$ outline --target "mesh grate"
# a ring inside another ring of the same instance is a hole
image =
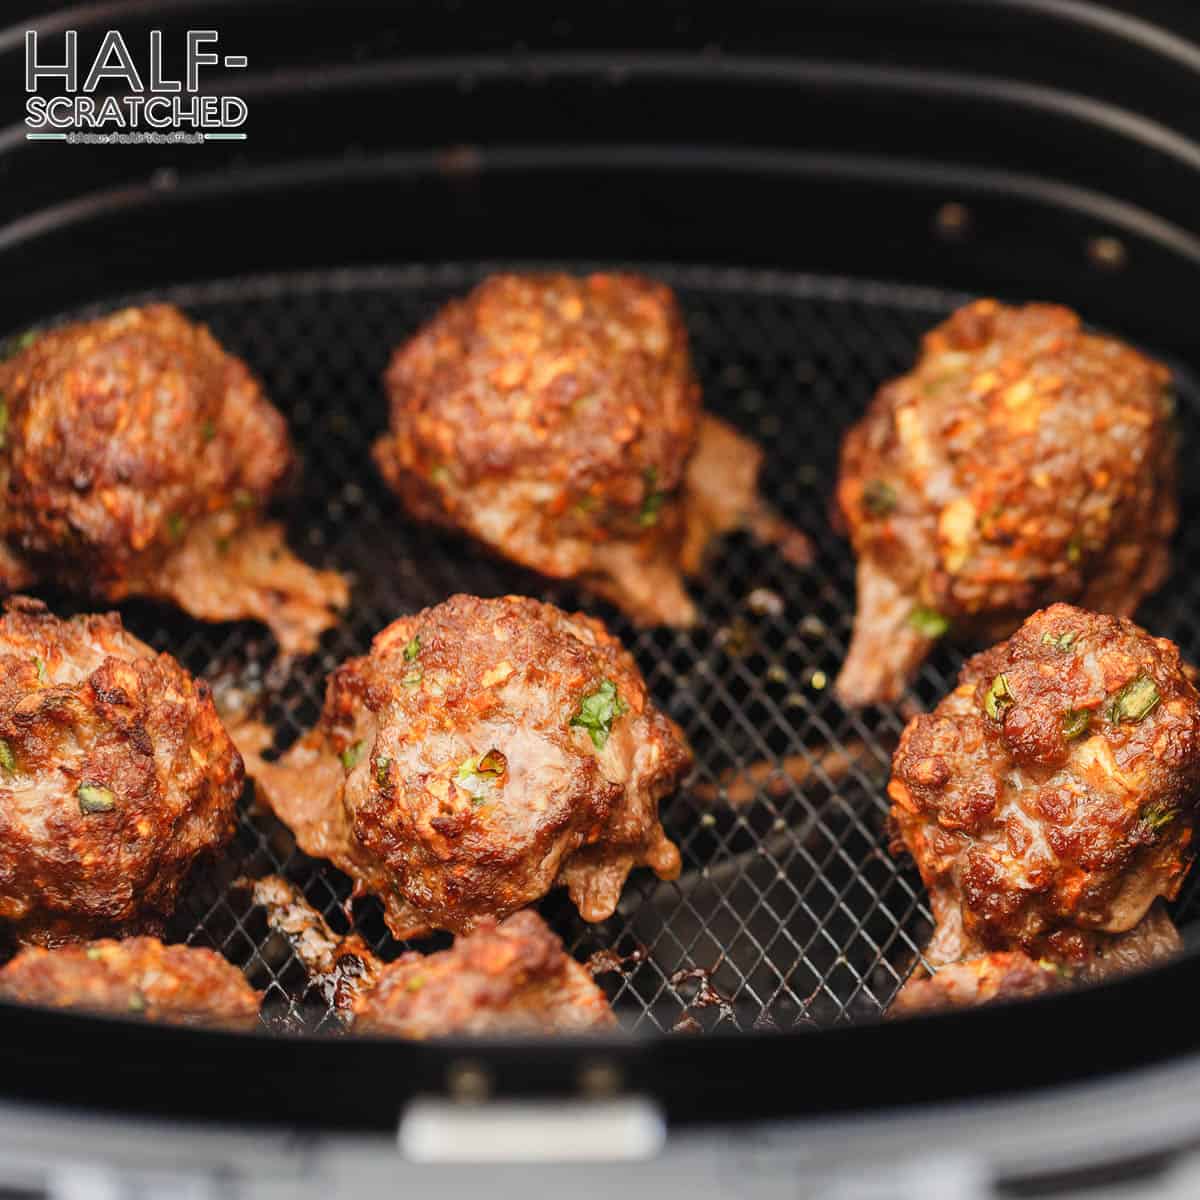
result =
[[[201,674],[261,690],[281,747],[317,719],[326,674],[391,619],[461,590],[486,595],[521,592],[599,612],[634,652],[659,703],[682,724],[698,755],[694,778],[664,808],[664,824],[683,852],[684,876],[670,885],[636,872],[613,920],[588,927],[560,894],[547,898],[541,910],[580,958],[605,949],[625,958],[620,970],[600,976],[626,1027],[644,1029],[822,1025],[877,1014],[892,996],[931,928],[917,875],[885,852],[883,782],[904,717],[894,708],[845,713],[828,690],[848,643],[854,596],[852,559],[827,522],[840,433],[861,411],[880,382],[910,364],[920,333],[963,298],[930,290],[820,278],[688,268],[648,268],[680,290],[707,405],[771,448],[763,480],[770,501],[813,537],[819,565],[799,571],[742,536],[716,547],[707,579],[694,589],[704,620],[695,631],[636,631],[612,609],[490,557],[453,537],[406,523],[366,457],[370,440],[387,422],[380,378],[391,348],[489,268],[471,267],[381,269],[241,280],[164,291],[252,365],[287,416],[305,461],[304,490],[284,506],[294,544],[308,559],[352,572],[353,608],[316,655],[277,677],[271,640],[255,625],[204,626],[150,605],[126,606],[129,627]],[[290,951],[230,884],[239,874],[277,871],[297,882],[337,929],[346,929],[349,882],[337,871],[298,852],[286,830],[247,801],[231,853],[192,881],[172,935],[219,949],[267,991],[266,1020],[274,1027],[325,1031],[336,1023]],[[1181,569],[1140,615],[1148,627],[1177,641],[1194,661],[1200,651],[1200,574]],[[943,694],[962,660],[946,648],[924,667],[908,706],[927,707]],[[387,935],[377,902],[366,899],[353,908],[356,928],[387,958],[403,949]],[[1194,391],[1180,387],[1185,440],[1193,444],[1200,415]],[[1176,560],[1185,565],[1200,554],[1200,531],[1185,522]],[[1180,903],[1181,918],[1200,907],[1194,886]],[[1185,514],[1200,482],[1190,474],[1183,482]]]

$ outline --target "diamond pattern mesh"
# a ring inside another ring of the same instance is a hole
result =
[[[366,456],[370,440],[387,422],[380,378],[391,348],[489,268],[473,267],[381,269],[241,280],[164,291],[249,362],[285,413],[305,461],[303,483],[283,506],[295,547],[310,560],[354,574],[353,608],[316,655],[280,673],[270,638],[254,625],[205,626],[151,605],[126,606],[129,627],[215,681],[260,692],[281,747],[316,720],[326,674],[391,619],[464,590],[486,595],[517,591],[599,612],[633,650],[659,703],[682,724],[698,755],[694,777],[664,809],[664,823],[684,854],[684,874],[673,884],[636,872],[613,920],[588,927],[561,894],[548,897],[541,910],[579,958],[605,949],[623,957],[621,969],[599,976],[626,1027],[644,1029],[823,1025],[876,1014],[888,1003],[929,932],[929,917],[915,871],[888,856],[883,829],[888,762],[906,712],[931,705],[945,691],[962,660],[947,647],[928,663],[902,708],[844,712],[829,691],[849,639],[854,597],[852,559],[826,519],[841,432],[863,409],[878,384],[910,363],[920,333],[963,298],[924,289],[757,272],[649,268],[680,291],[707,405],[770,448],[763,485],[771,501],[814,539],[818,565],[797,570],[741,535],[724,540],[696,592],[704,620],[695,631],[636,631],[611,608],[497,560],[459,539],[406,522]],[[289,833],[247,798],[230,854],[191,881],[172,934],[222,951],[269,994],[264,1017],[274,1028],[319,1031],[337,1027],[324,998],[284,944],[231,884],[241,874],[280,872],[295,881],[338,930],[355,926],[387,958],[399,953],[372,898],[348,908],[349,880],[297,851]],[[1184,525],[1175,576],[1140,615],[1150,629],[1176,639],[1193,661],[1200,652],[1199,576],[1187,568],[1200,552],[1200,535]],[[1180,386],[1185,445],[1200,418],[1191,389]],[[1185,471],[1185,514],[1200,481]],[[1179,903],[1182,920],[1193,910],[1194,887]]]

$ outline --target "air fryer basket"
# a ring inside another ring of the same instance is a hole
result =
[[[828,688],[845,652],[853,614],[854,565],[845,542],[830,530],[826,512],[847,415],[861,412],[876,386],[911,362],[920,333],[963,298],[935,290],[814,276],[636,264],[679,290],[707,405],[770,448],[764,481],[770,501],[817,544],[817,565],[798,569],[747,537],[726,538],[693,589],[704,617],[696,630],[637,630],[611,608],[488,556],[456,537],[406,522],[369,462],[369,444],[388,419],[380,380],[390,350],[438,308],[494,267],[483,264],[267,276],[152,291],[208,323],[221,341],[252,363],[287,414],[305,462],[304,478],[287,510],[293,541],[309,558],[353,573],[354,604],[317,655],[280,670],[271,640],[254,624],[212,628],[155,606],[128,610],[131,625],[215,684],[261,708],[284,746],[315,722],[329,669],[361,652],[388,621],[457,592],[534,594],[563,605],[600,611],[635,654],[659,703],[681,723],[698,756],[694,776],[664,808],[664,823],[683,851],[684,873],[678,882],[660,883],[648,871],[635,874],[612,921],[588,926],[560,894],[541,906],[576,955],[614,954],[620,966],[600,977],[629,1029],[783,1028],[880,1015],[931,929],[918,877],[884,850],[885,782],[904,706],[844,711]],[[267,990],[266,1024],[322,1030],[331,1014],[327,997],[231,883],[241,876],[281,872],[298,882],[334,925],[344,929],[350,881],[326,864],[306,859],[275,819],[248,802],[233,852],[194,879],[172,933],[220,950]],[[1185,564],[1142,614],[1149,627],[1176,640],[1194,660],[1200,647],[1192,612],[1197,582]],[[948,648],[925,666],[910,703],[932,704],[951,687],[962,656]],[[1184,453],[1200,443],[1200,397],[1184,369],[1176,371]],[[389,940],[377,901],[355,904],[356,927],[388,959],[403,948]],[[1177,554],[1183,565],[1200,551],[1200,526],[1185,526]],[[1185,896],[1176,912],[1186,934],[1192,910]]]
[[[1016,1007],[877,1025],[930,930],[918,876],[887,853],[882,829],[888,761],[906,713],[937,702],[962,662],[950,648],[930,659],[904,705],[846,712],[829,690],[846,648],[854,605],[853,560],[827,519],[839,440],[879,384],[911,363],[921,333],[971,294],[1060,300],[1173,364],[1185,464],[1200,448],[1193,297],[1200,247],[1192,232],[1200,151],[1172,97],[1200,71],[1197,48],[1112,7],[1022,2],[812,4],[786,25],[770,5],[739,5],[738,32],[708,15],[630,10],[621,36],[585,17],[530,22],[518,38],[484,4],[465,4],[401,29],[370,5],[343,5],[312,41],[323,6],[188,4],[154,26],[210,24],[253,68],[228,86],[248,100],[250,141],[177,149],[28,146],[16,127],[0,132],[0,328],[6,331],[153,298],[177,302],[255,369],[288,419],[305,462],[302,483],[279,507],[303,556],[353,573],[353,607],[313,657],[280,668],[270,638],[256,625],[206,626],[147,603],[124,606],[129,627],[215,683],[255,697],[283,747],[317,718],[326,674],[394,617],[458,592],[522,592],[601,613],[635,653],[656,699],[683,725],[697,752],[697,771],[663,812],[685,861],[678,883],[634,875],[613,920],[588,927],[557,894],[540,907],[579,958],[611,951],[619,968],[600,977],[632,1039],[423,1047],[332,1038],[336,1023],[288,949],[233,884],[240,874],[285,873],[343,930],[348,880],[295,850],[289,834],[247,796],[231,854],[193,879],[171,934],[222,951],[268,993],[264,1033],[251,1037],[121,1026],[117,1051],[112,1022],[36,1012],[0,1024],[12,1092],[54,1098],[59,1064],[86,1057],[95,1069],[73,1083],[73,1099],[145,1107],[144,1087],[165,1054],[187,1080],[167,1083],[175,1110],[363,1125],[386,1121],[404,1095],[445,1087],[448,1067],[467,1053],[499,1090],[569,1089],[600,1050],[628,1084],[656,1094],[676,1117],[827,1110],[1025,1086],[1181,1053],[1195,1042],[1184,999],[1200,976],[1200,902],[1194,880],[1174,909],[1189,949],[1182,960],[1142,977]],[[635,630],[612,609],[403,518],[366,455],[387,414],[379,379],[391,350],[439,307],[493,269],[544,266],[641,269],[678,289],[707,405],[766,446],[765,492],[817,545],[816,565],[797,569],[742,535],[723,540],[694,591],[704,619],[695,631]],[[1173,575],[1138,616],[1200,662],[1199,479],[1185,467]],[[1119,1018],[1128,1035],[1101,1050],[1068,1037],[1039,1060],[1019,1052],[1031,1035]],[[373,900],[354,905],[354,923],[385,957],[397,954]],[[965,1037],[993,1047],[986,1078],[964,1070],[943,1047]],[[143,28],[141,5],[110,5],[99,27]],[[836,1067],[873,1064],[869,1097]],[[0,31],[0,53],[16,60],[19,31]]]

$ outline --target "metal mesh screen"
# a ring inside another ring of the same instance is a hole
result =
[[[824,1025],[880,1012],[892,996],[931,928],[918,877],[887,854],[883,829],[888,762],[903,723],[902,708],[844,712],[829,690],[848,643],[854,602],[853,559],[829,525],[828,510],[841,434],[882,381],[910,364],[920,333],[964,297],[929,290],[834,279],[694,268],[646,268],[680,291],[707,405],[769,448],[763,484],[770,501],[814,538],[817,565],[798,570],[741,535],[722,541],[695,593],[704,619],[695,631],[636,631],[612,608],[490,557],[460,539],[408,523],[372,468],[367,446],[387,420],[380,378],[391,350],[449,297],[466,289],[489,268],[480,266],[362,270],[241,280],[164,291],[252,366],[287,417],[305,462],[302,484],[283,507],[295,548],[312,561],[353,573],[353,607],[316,656],[278,671],[270,639],[254,625],[205,626],[148,604],[126,606],[129,627],[200,674],[260,690],[281,747],[314,722],[327,673],[390,620],[462,590],[484,595],[521,592],[598,612],[634,651],[657,701],[681,723],[698,755],[694,777],[664,808],[664,824],[683,852],[684,874],[673,884],[636,872],[613,920],[588,927],[560,894],[547,898],[541,910],[579,958],[611,950],[621,966],[600,976],[625,1026],[642,1029]],[[223,861],[197,874],[171,934],[222,951],[268,993],[264,1019],[273,1027],[327,1031],[337,1024],[290,950],[230,883],[239,875],[279,872],[297,882],[337,929],[347,929],[348,879],[296,850],[289,832],[246,799],[235,844]],[[1200,535],[1184,521],[1174,577],[1140,616],[1153,631],[1174,638],[1194,661],[1200,649],[1196,612],[1200,577],[1187,567],[1200,553]],[[903,712],[930,705],[946,690],[962,660],[948,647],[926,664]],[[388,936],[375,900],[354,905],[356,927],[387,958],[403,949]],[[1181,378],[1180,411],[1187,448],[1199,417],[1195,395]],[[1184,471],[1184,513],[1199,481]],[[1182,920],[1191,912],[1189,893],[1179,905]]]

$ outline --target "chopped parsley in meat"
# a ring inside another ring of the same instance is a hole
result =
[[[627,711],[627,706],[621,699],[613,682],[605,678],[595,691],[582,698],[579,711],[570,721],[571,725],[586,729],[596,749],[602,750],[607,743],[614,720]]]

